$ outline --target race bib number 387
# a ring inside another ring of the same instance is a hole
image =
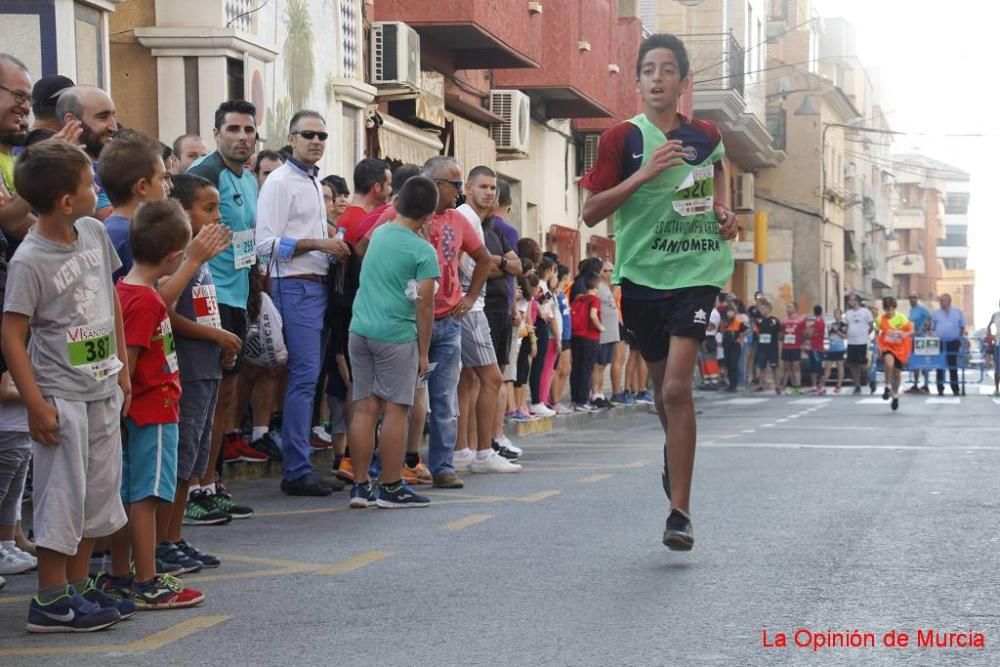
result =
[[[72,367],[91,376],[94,380],[102,380],[119,370],[122,365],[117,356],[113,330],[110,324],[75,327],[67,331],[67,349],[69,362]]]

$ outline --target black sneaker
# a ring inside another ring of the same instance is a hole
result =
[[[498,453],[502,457],[512,462],[517,462],[519,459],[519,455],[510,449],[494,440],[492,443],[492,449]]]
[[[856,385],[852,393],[852,394],[857,395],[862,393],[861,387]]]
[[[281,462],[283,459],[282,449],[271,432],[267,432],[260,438],[250,443],[251,447],[267,455],[270,461]]]
[[[876,391],[877,387],[875,382],[871,381],[869,384],[870,392],[870,394],[874,394]]]
[[[899,401],[898,397],[893,397],[891,403],[891,409],[894,411],[898,410],[899,402]]]
[[[221,481],[216,481],[216,493],[209,495],[209,498],[217,509],[230,515],[234,519],[243,519],[251,517],[254,513],[253,509],[247,506],[243,506],[237,505],[232,502],[232,495]]]
[[[327,496],[333,493],[333,488],[329,485],[323,482],[312,472],[294,480],[283,480],[281,483],[281,489],[285,494],[295,496]]]
[[[221,563],[220,559],[212,555],[201,552],[185,540],[181,539],[173,545],[191,559],[202,562],[205,568],[212,568],[219,567]]]
[[[609,409],[613,407],[609,401],[603,397],[592,399],[591,404],[598,408],[603,409]]]
[[[202,570],[204,566],[203,562],[193,559],[177,548],[178,547],[169,541],[165,541],[160,543],[156,546],[155,555],[157,562],[167,566],[163,571],[157,570],[157,574],[172,574],[176,576],[187,573],[193,573]]]
[[[186,505],[183,520],[183,525],[220,525],[232,522],[233,516],[217,508],[213,499],[204,491],[199,489],[190,495]]]
[[[680,510],[675,508],[671,510],[667,518],[663,539],[663,544],[673,551],[689,551],[693,548],[694,541],[692,524],[690,518]]]
[[[887,385],[883,393],[882,398],[884,401],[889,399],[891,397],[891,393],[890,389]]]

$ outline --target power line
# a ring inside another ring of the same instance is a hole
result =
[[[744,56],[770,41],[783,36],[815,21],[817,17],[814,17],[782,32],[768,37],[749,48],[745,49]],[[729,58],[724,59],[711,65],[706,66],[692,73],[692,76],[727,62]]]
[[[969,173],[953,171],[930,167],[923,167],[916,163],[905,161],[894,161],[890,159],[879,160],[855,151],[844,150],[844,154],[855,159],[866,161],[880,168],[918,176],[928,176],[950,180],[954,178],[969,178]]]

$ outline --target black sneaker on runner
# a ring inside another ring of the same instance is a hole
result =
[[[673,551],[689,551],[693,548],[694,541],[692,524],[690,518],[683,512],[675,508],[671,510],[667,518],[663,539],[663,544]]]
[[[891,391],[890,389],[887,385],[883,392],[882,399],[884,400],[888,400],[891,396]]]
[[[894,411],[898,410],[899,402],[899,401],[898,397],[893,397],[891,403],[891,409]]]

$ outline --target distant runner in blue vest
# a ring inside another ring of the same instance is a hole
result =
[[[690,513],[690,494],[696,439],[692,381],[698,350],[717,296],[732,275],[733,260],[728,240],[735,238],[739,230],[735,215],[728,209],[729,189],[723,166],[724,149],[718,129],[710,122],[688,119],[677,112],[678,100],[691,86],[688,55],[681,40],[670,34],[653,34],[640,45],[636,68],[637,85],[645,112],[606,131],[599,144],[598,161],[581,183],[591,194],[584,207],[582,218],[590,228],[613,215],[617,247],[617,261],[611,283],[621,285],[624,326],[635,334],[637,346],[648,366],[658,413],[665,434],[663,487],[671,504],[662,541],[671,550],[690,551],[694,542]]]
[[[257,260],[254,234],[258,189],[255,175],[244,167],[254,150],[257,138],[255,105],[242,100],[229,100],[221,104],[215,114],[214,136],[218,149],[191,165],[188,172],[208,179],[219,190],[221,223],[232,229],[232,246],[208,262],[215,283],[222,326],[245,342],[247,331],[247,306],[249,294],[249,272]],[[238,518],[246,518],[254,512],[249,508],[232,505],[227,493],[221,493],[215,482],[215,473],[224,435],[236,447],[250,449],[236,433],[236,384],[240,363],[238,358],[226,360],[213,422],[211,457],[206,474],[201,483],[201,489],[211,496],[218,508]]]

